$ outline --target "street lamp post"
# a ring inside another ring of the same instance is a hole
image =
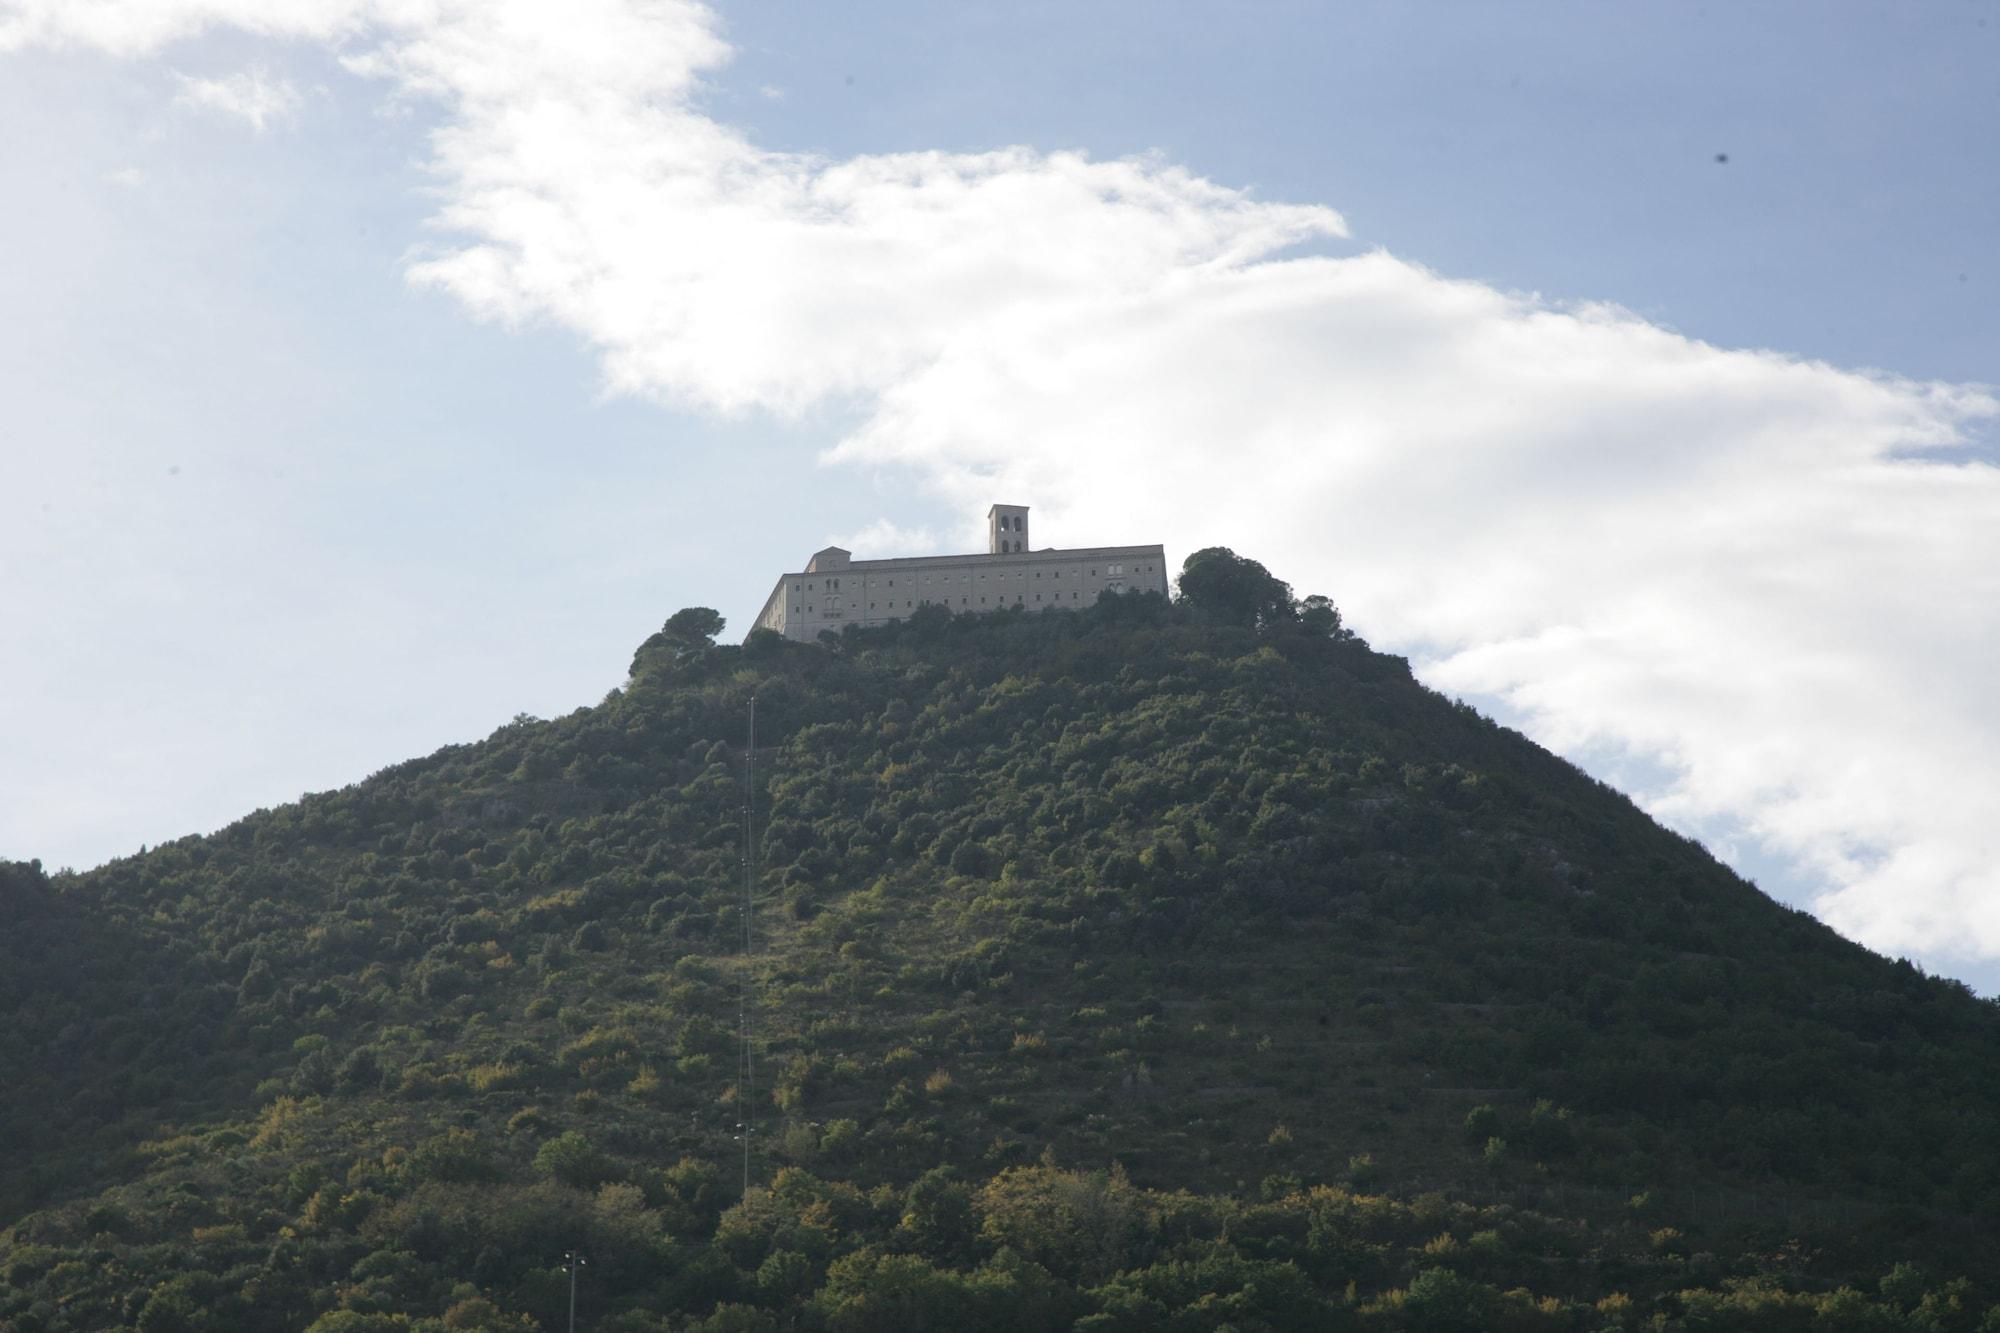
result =
[[[587,1264],[587,1260],[580,1251],[573,1249],[566,1252],[564,1266],[569,1278],[569,1333],[575,1333],[576,1323],[576,1290],[578,1270]]]

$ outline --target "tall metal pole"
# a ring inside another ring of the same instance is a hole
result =
[[[566,1253],[565,1264],[569,1277],[569,1333],[575,1333],[576,1323],[576,1293],[578,1269],[587,1262],[579,1251],[572,1249]]]
[[[751,1026],[752,913],[754,898],[754,754],[756,743],[756,700],[753,694],[749,706],[748,737],[745,756],[744,832],[743,864],[744,868],[742,979],[740,1022],[741,1032],[742,1184],[743,1195],[747,1196],[751,1178],[751,1139],[754,1128],[754,1062]]]

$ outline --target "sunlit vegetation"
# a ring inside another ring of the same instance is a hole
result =
[[[1613,792],[1464,706],[1442,698],[1251,562],[1210,551],[1191,561],[1182,602],[1123,596],[1084,613],[934,614],[804,647],[766,635],[719,647],[714,613],[681,612],[639,650],[627,686],[564,719],[518,718],[486,738],[77,876],[0,864],[0,1326],[18,1329],[560,1329],[571,1249],[585,1252],[578,1305],[591,1329],[2000,1329],[1992,1237],[2000,1231],[2000,1011],[1958,986],[1872,955],[1764,896]],[[745,741],[756,698],[754,909],[743,954]],[[754,1036],[747,1080],[738,1043],[746,995]]]

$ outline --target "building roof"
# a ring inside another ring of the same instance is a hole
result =
[[[1165,552],[1160,543],[1089,548],[1050,548],[1012,553],[975,552],[933,556],[901,557],[849,561],[839,569],[848,570],[877,570],[894,568],[954,565],[969,561],[990,561],[996,564],[1017,563],[1039,558],[1078,558],[1105,557],[1134,552]],[[813,568],[818,559],[817,553],[806,569],[781,575],[786,578],[824,572],[829,567]],[[828,548],[837,552],[841,548]]]

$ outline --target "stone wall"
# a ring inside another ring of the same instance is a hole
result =
[[[1017,605],[1034,610],[1088,607],[1108,590],[1169,591],[1164,549],[1156,545],[865,560],[825,560],[834,547],[815,556],[810,569],[782,576],[756,621],[756,627],[773,629],[791,639],[812,643],[823,630],[838,630],[849,624],[877,625],[905,617],[920,605],[943,604],[955,612],[988,610]]]

